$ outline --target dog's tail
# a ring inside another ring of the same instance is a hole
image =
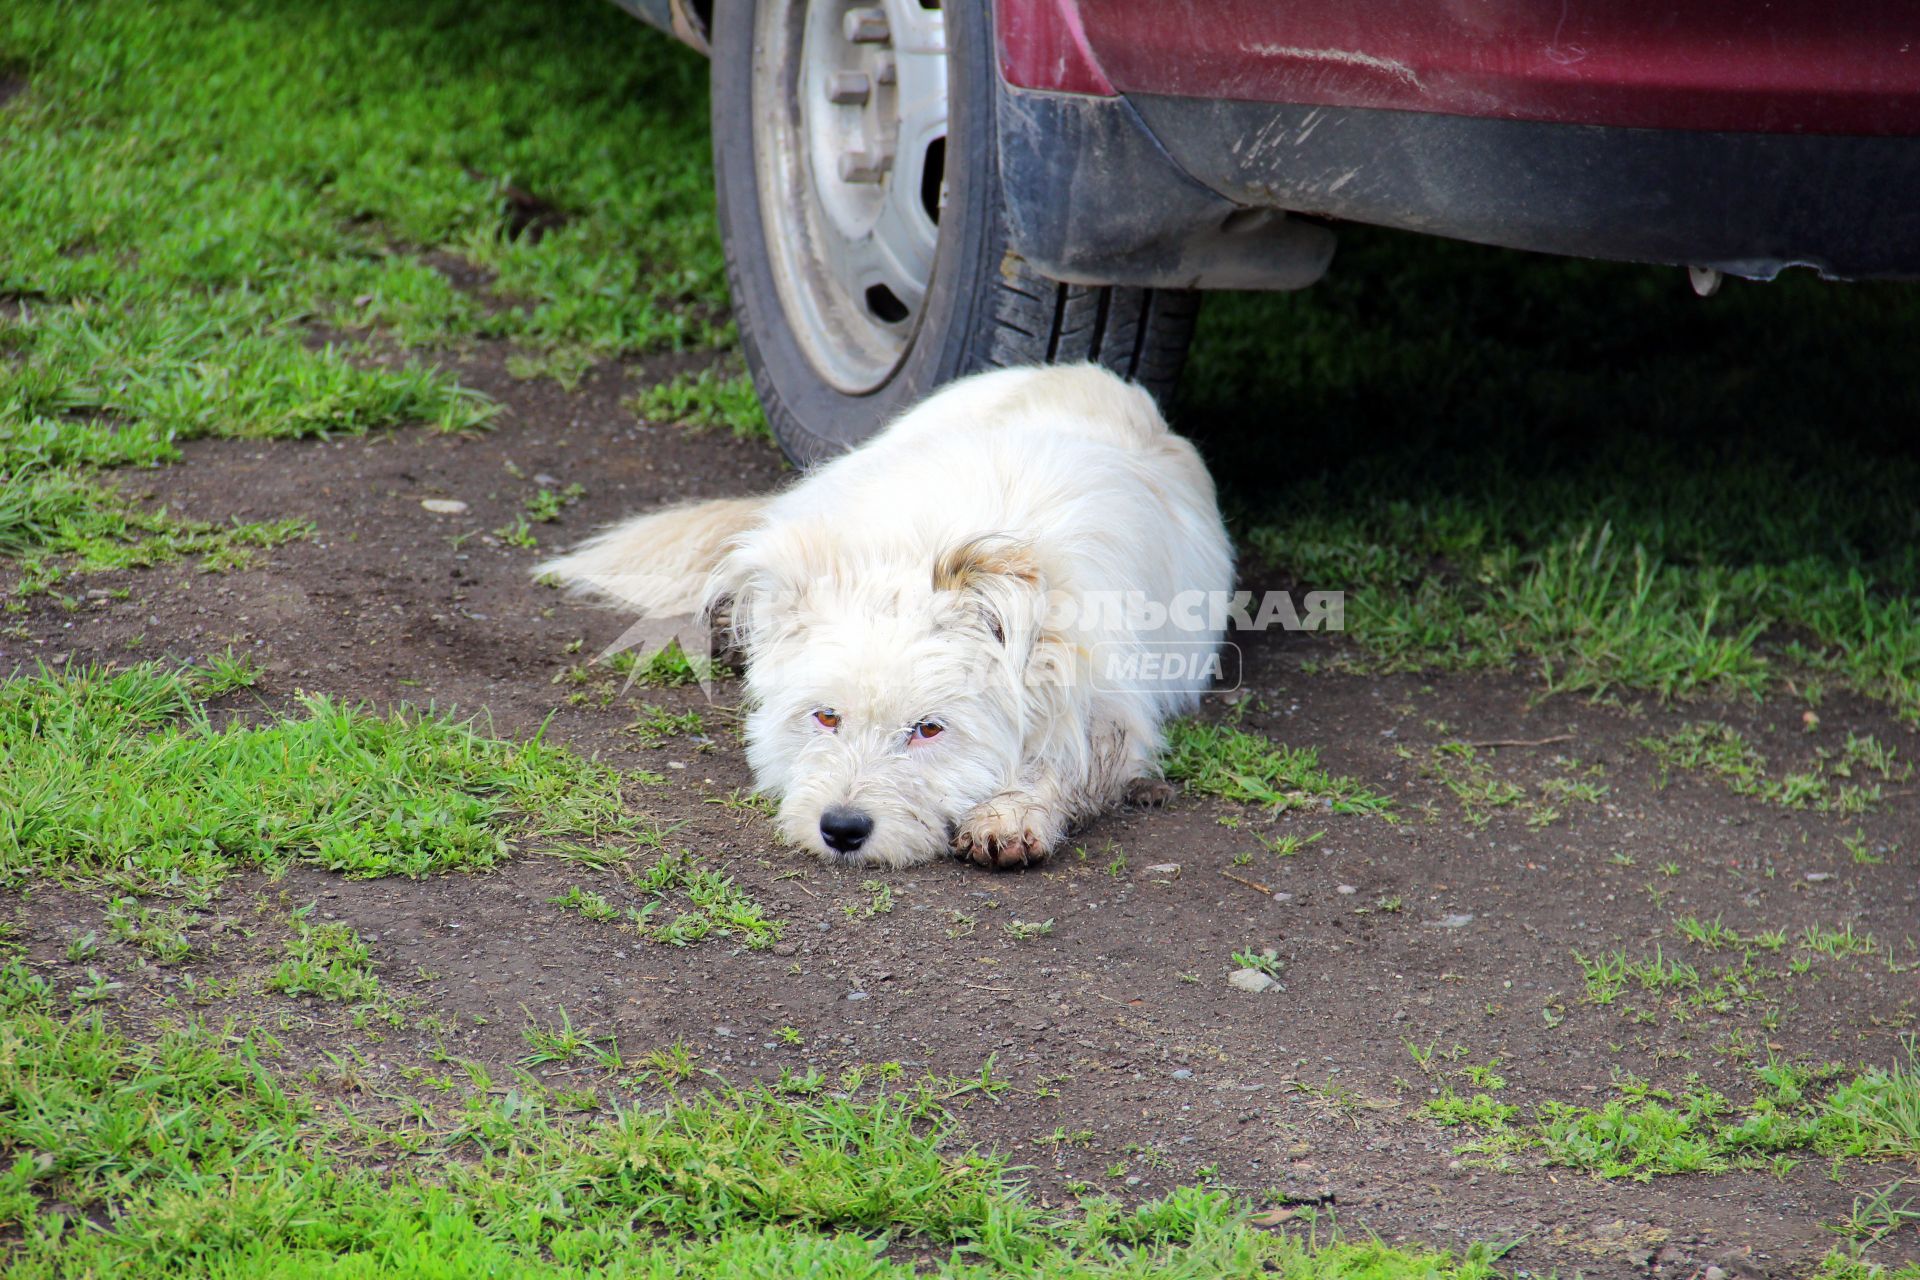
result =
[[[749,498],[718,499],[673,507],[637,517],[605,530],[567,554],[538,565],[534,570],[536,577],[552,576],[575,592],[593,595],[637,609],[642,615],[660,617],[700,614],[706,605],[709,577],[737,537],[753,527],[773,496],[769,495]]]

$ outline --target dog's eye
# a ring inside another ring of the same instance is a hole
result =
[[[836,730],[841,721],[841,716],[835,711],[828,709],[815,711],[814,717],[821,726],[830,730]]]
[[[945,727],[936,721],[921,721],[912,727],[910,736],[919,739],[930,739],[939,735]]]

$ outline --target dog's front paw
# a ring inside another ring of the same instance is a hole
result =
[[[1127,783],[1124,797],[1126,805],[1133,807],[1158,809],[1165,806],[1174,796],[1174,787],[1164,779],[1155,777],[1138,777]]]
[[[1031,865],[1044,860],[1059,837],[1061,825],[1047,810],[1002,797],[981,806],[959,825],[951,846],[955,855],[984,867],[1002,869]]]

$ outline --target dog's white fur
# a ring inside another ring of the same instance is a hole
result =
[[[1221,632],[1142,627],[1120,610],[1058,626],[1048,603],[1129,594],[1167,603],[1180,591],[1230,591],[1233,559],[1207,471],[1191,444],[1170,431],[1147,394],[1093,365],[996,371],[948,385],[854,451],[812,471],[779,495],[698,503],[638,517],[536,570],[654,616],[727,612],[745,665],[747,755],[759,786],[778,799],[781,837],[832,861],[900,867],[928,861],[949,848],[986,865],[1018,865],[1045,857],[1076,823],[1118,802],[1136,780],[1156,778],[1161,723],[1197,702],[1196,691],[1090,679],[1095,649],[1156,654],[1218,646]],[[864,812],[874,827],[855,852],[836,851],[824,840],[820,820],[828,809]],[[914,732],[927,721],[942,726],[936,737]],[[819,711],[838,714],[837,729],[821,724]]]

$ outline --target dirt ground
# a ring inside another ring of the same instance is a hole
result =
[[[618,875],[533,856],[486,875],[358,882],[309,871],[232,881],[226,910],[263,894],[351,922],[372,944],[386,981],[453,1020],[458,1053],[510,1063],[525,1019],[561,1009],[633,1050],[682,1040],[733,1081],[889,1060],[969,1077],[989,1058],[1014,1087],[995,1099],[961,1099],[967,1136],[1029,1165],[1037,1192],[1057,1202],[1073,1180],[1137,1198],[1201,1176],[1280,1202],[1333,1208],[1344,1229],[1447,1246],[1516,1242],[1502,1266],[1522,1276],[1789,1276],[1811,1269],[1859,1192],[1887,1181],[1885,1170],[1807,1159],[1784,1177],[1748,1172],[1611,1183],[1523,1158],[1507,1173],[1455,1154],[1464,1131],[1439,1128],[1420,1109],[1451,1071],[1498,1058],[1507,1103],[1602,1103],[1617,1071],[1677,1090],[1690,1072],[1744,1104],[1756,1060],[1887,1064],[1915,1027],[1920,981],[1868,954],[1776,979],[1767,1001],[1687,1018],[1654,995],[1591,1006],[1573,952],[1688,953],[1672,922],[1685,914],[1749,930],[1853,926],[1909,962],[1920,913],[1920,810],[1910,781],[1861,818],[1772,808],[1691,773],[1666,780],[1639,740],[1704,716],[1733,723],[1773,759],[1794,763],[1867,731],[1913,760],[1920,738],[1872,703],[1829,697],[1812,731],[1788,698],[1765,705],[1543,698],[1531,677],[1328,675],[1339,639],[1275,632],[1249,638],[1242,722],[1394,797],[1399,820],[1298,811],[1276,818],[1203,797],[1101,819],[1047,867],[1001,875],[948,863],[888,876],[892,909],[872,912],[871,875],[821,867],[773,844],[765,814],[738,801],[749,782],[731,709],[738,688],[633,689],[608,705],[570,706],[556,676],[600,650],[626,623],[529,580],[537,552],[496,539],[540,484],[583,486],[585,497],[535,533],[551,550],[618,516],[672,500],[766,489],[789,474],[765,444],[636,423],[619,400],[666,370],[601,366],[574,392],[506,376],[500,353],[479,348],[457,373],[507,407],[494,431],[456,438],[415,431],[321,443],[202,441],[175,467],[123,478],[183,515],[213,521],[307,517],[319,533],[226,576],[177,567],[91,578],[77,610],[38,596],[22,619],[32,638],[0,640],[0,664],[201,656],[230,644],[257,655],[270,707],[307,688],[385,705],[401,700],[488,713],[503,737],[533,733],[665,782],[633,787],[632,801],[787,922],[782,942],[756,954],[717,939],[675,950],[548,904],[575,883],[626,905],[640,898]],[[1604,767],[1605,797],[1538,828],[1508,808],[1478,826],[1422,764],[1440,741],[1538,743],[1485,749],[1495,777],[1531,784],[1565,771],[1557,756]],[[648,747],[624,729],[647,704],[702,712],[707,734]],[[108,946],[101,957],[137,1017],[176,980]],[[42,890],[28,918],[35,955],[56,956],[82,899]],[[1283,988],[1254,995],[1228,986],[1235,950],[1276,950]],[[283,1036],[297,1059],[321,1066],[340,1029],[320,1010]],[[422,1059],[429,1037],[404,1031],[368,1053],[376,1081]],[[1262,850],[1253,832],[1323,837],[1287,859]],[[195,971],[243,970],[258,959],[237,945]],[[1858,863],[1841,842],[1858,828],[1885,861]],[[467,502],[463,515],[434,515],[420,504],[438,497]],[[1014,937],[1014,921],[1054,923],[1043,936]],[[1438,1049],[1430,1072],[1407,1044]]]

